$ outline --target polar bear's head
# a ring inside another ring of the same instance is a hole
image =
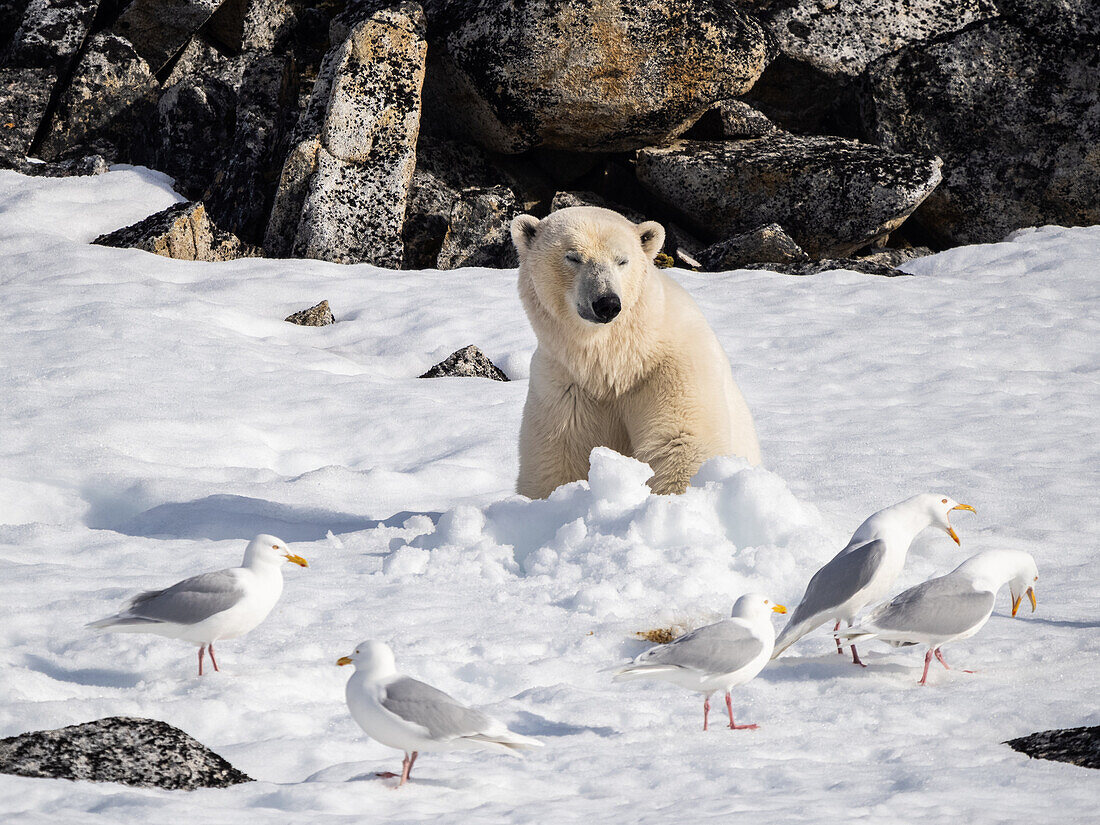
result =
[[[519,215],[511,223],[511,233],[520,261],[520,291],[529,315],[534,308],[529,304],[533,300],[554,319],[568,327],[611,324],[621,316],[626,316],[642,294],[653,269],[652,261],[664,243],[665,231],[656,221],[635,224],[614,211],[596,207],[570,207],[552,213],[541,221],[529,215]]]

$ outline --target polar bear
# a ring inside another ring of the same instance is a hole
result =
[[[737,455],[759,465],[760,452],[751,414],[733,378],[728,359],[697,305],[683,288],[652,263],[664,242],[664,229],[656,222],[635,224],[610,209],[571,206],[540,220],[521,214],[510,225],[520,262],[518,284],[521,300],[539,342],[531,362],[529,387],[521,424],[517,492],[531,498],[545,498],[559,485],[588,477],[590,450],[601,445],[648,463],[655,473],[648,484],[655,493],[682,493],[703,461],[718,455]]]

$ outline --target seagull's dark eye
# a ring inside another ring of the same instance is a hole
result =
[[[278,550],[279,548],[279,546],[277,545],[272,545],[272,549],[274,549]]]
[[[948,499],[944,498],[941,503],[946,504],[948,503]]]

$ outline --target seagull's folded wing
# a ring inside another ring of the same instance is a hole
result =
[[[948,575],[929,580],[907,590],[876,608],[863,623],[864,628],[875,632],[880,638],[896,641],[924,641],[929,639],[946,638],[967,632],[982,625],[992,612],[996,595],[987,590],[975,590],[971,583],[956,576]]]
[[[825,614],[846,602],[867,586],[880,567],[886,554],[886,545],[883,540],[877,539],[855,547],[848,546],[819,570],[811,579],[801,602],[792,613],[788,626],[793,626],[820,614]]]
[[[741,623],[728,620],[703,627],[682,636],[670,643],[652,648],[639,656],[633,664],[637,667],[673,667],[684,668],[710,674],[722,674],[736,672],[760,655],[764,648],[764,642]]]
[[[400,677],[384,687],[381,702],[383,707],[406,722],[420,726],[432,740],[446,741],[458,738],[475,736],[496,729],[501,724],[482,712],[461,704],[444,692],[411,677]]]
[[[120,618],[151,622],[164,622],[185,625],[196,624],[237,604],[245,595],[244,589],[234,570],[225,570],[198,575],[180,582],[164,590],[143,592],[132,600]]]

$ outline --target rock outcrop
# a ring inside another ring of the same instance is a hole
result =
[[[27,777],[59,778],[100,782],[116,782],[128,785],[176,790],[192,790],[200,788],[223,788],[253,780],[225,760],[179,729],[158,720],[124,717],[109,717],[100,720],[53,730],[37,731],[0,739],[0,772]]]
[[[733,270],[757,263],[794,263],[808,260],[808,256],[788,234],[778,224],[772,223],[714,244],[699,252],[697,258],[702,270],[715,272]]]
[[[93,243],[104,246],[139,249],[169,258],[192,261],[225,261],[245,257],[258,257],[261,250],[243,243],[234,235],[220,230],[211,222],[201,202],[183,202],[156,213],[134,224],[96,238]]]
[[[510,381],[505,373],[490,360],[487,355],[474,345],[469,345],[453,353],[443,361],[435,365],[419,377],[424,378],[453,377],[481,377],[499,381]]]
[[[436,268],[443,270],[467,267],[515,268],[520,264],[510,234],[510,223],[519,212],[514,194],[508,187],[499,186],[488,189],[465,189],[452,207],[448,227],[439,252]]]
[[[730,141],[679,141],[667,147],[640,150],[636,161],[639,180],[670,207],[682,213],[702,234],[717,241],[769,223],[779,223],[801,248],[812,257],[842,257],[889,234],[929,195],[941,178],[939,159],[898,153],[839,138],[778,134],[755,139]]]
[[[287,322],[304,326],[321,326],[335,324],[335,319],[328,301],[324,300],[314,306],[294,313],[284,319]]]

